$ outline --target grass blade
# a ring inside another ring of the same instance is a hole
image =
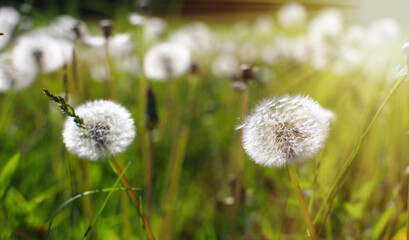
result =
[[[141,189],[137,188],[131,188],[118,187],[114,188],[108,188],[92,190],[81,193],[74,196],[63,203],[62,203],[54,213],[50,221],[46,237],[47,240],[51,230],[51,228],[53,221],[58,214],[60,212],[61,212],[64,207],[76,200],[84,196],[91,195],[91,194],[107,192],[120,191],[139,190]],[[118,179],[121,179],[123,174],[126,172],[124,171],[123,173],[119,175],[116,181],[118,181]],[[126,169],[127,168],[123,169],[126,170]]]
[[[4,196],[10,184],[12,179],[15,174],[20,163],[20,153],[17,153],[10,159],[4,167],[0,174],[0,198],[1,200]]]
[[[83,237],[83,239],[86,239],[87,236],[90,231],[96,222],[99,218],[103,211],[111,196],[113,192],[112,190],[111,192],[109,192],[105,199],[103,203],[97,212],[91,223],[89,225]],[[123,172],[119,175],[114,184],[112,187],[113,188],[117,187],[117,186],[120,182],[122,177],[131,163],[132,162],[128,162],[128,163],[123,170]]]

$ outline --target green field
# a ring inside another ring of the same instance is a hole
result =
[[[298,25],[284,26],[276,12],[265,15],[220,20],[209,18],[200,23],[177,17],[164,17],[166,32],[146,23],[150,17],[141,16],[144,22],[139,25],[130,24],[127,14],[115,17],[113,32],[107,41],[117,42],[108,48],[98,25],[100,19],[86,20],[90,42],[59,25],[64,34],[54,32],[51,27],[55,20],[33,16],[29,26],[20,18],[20,23],[10,32],[0,29],[9,39],[0,54],[0,239],[45,239],[49,230],[48,239],[150,239],[149,227],[156,239],[308,239],[306,221],[286,167],[274,168],[257,165],[243,150],[240,131],[235,129],[261,100],[286,95],[309,96],[335,115],[324,147],[315,158],[295,164],[300,185],[319,239],[406,239],[408,217],[409,143],[409,89],[406,60],[401,47],[408,39],[406,30],[393,20],[377,20],[360,25],[342,18],[343,11],[314,22],[324,11],[307,12],[307,19]],[[123,153],[90,161],[67,151],[62,134],[67,116],[43,91],[42,87],[66,99],[74,108],[87,102],[99,99],[112,99],[130,112],[136,126],[136,137]],[[155,80],[147,74],[144,58],[151,49],[162,42],[181,43],[190,54],[189,67],[178,74],[174,67],[184,61],[175,48],[164,50],[173,54],[169,59],[152,66],[154,72],[165,71],[165,80]],[[57,48],[48,44],[39,45],[40,57],[31,52],[22,57],[22,63],[14,59],[17,46],[32,35],[49,36],[72,47],[63,64],[48,72],[44,69],[60,61],[52,58]],[[132,198],[113,169],[112,161],[117,162],[134,189],[145,223]],[[159,122],[155,125],[147,120],[147,86],[153,90]],[[16,75],[19,67],[23,71],[35,71],[35,81],[19,88],[22,74],[10,80],[4,72]],[[193,61],[199,70],[190,72]],[[114,38],[124,33],[128,34],[120,40]]]

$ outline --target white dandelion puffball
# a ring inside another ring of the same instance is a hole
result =
[[[285,28],[296,28],[301,27],[306,23],[307,17],[307,13],[305,7],[301,3],[295,2],[289,2],[291,3],[287,3],[280,8],[278,12],[278,20],[281,26]]]
[[[75,109],[76,113],[84,122],[84,128],[78,127],[74,122],[72,117],[68,117],[65,123],[63,134],[63,140],[68,150],[81,158],[86,158],[90,160],[96,160],[100,158],[105,158],[125,151],[128,146],[133,140],[135,136],[135,130],[134,121],[131,117],[131,113],[119,104],[108,100],[97,100],[80,106]]]
[[[144,58],[144,71],[146,75],[149,79],[156,80],[164,80],[176,77],[184,73],[189,69],[191,62],[191,54],[189,50],[183,45],[177,43],[171,42],[164,42],[166,43],[161,43],[154,46],[149,49]]]
[[[331,114],[327,110],[323,108],[315,101],[308,97],[298,96],[293,97],[286,95],[280,98],[277,97],[263,101],[254,109],[250,115],[245,118],[244,123],[237,129],[242,129],[243,137],[243,146],[246,152],[256,163],[264,166],[277,167],[281,167],[287,164],[294,164],[314,157],[323,147],[328,134]]]
[[[18,11],[11,7],[1,7],[0,10],[0,26],[1,32],[5,34],[0,38],[0,49],[2,49],[7,46],[8,42],[12,39],[11,38],[14,29],[18,23],[19,19],[20,19],[20,15]]]
[[[37,34],[29,34],[18,39],[17,44],[13,47],[12,54],[12,61],[13,65],[18,71],[23,72],[40,72],[49,73],[57,71],[60,68],[66,63],[67,57],[64,50],[67,45],[64,45],[54,38],[50,36]]]

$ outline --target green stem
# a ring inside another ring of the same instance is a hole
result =
[[[298,179],[297,174],[294,167],[292,165],[288,165],[288,168],[293,185],[302,210],[304,217],[309,233],[311,239],[316,240],[317,238],[313,223],[310,215],[308,211],[307,205],[304,198],[302,193],[301,190]]]
[[[326,208],[323,222],[325,222],[325,218],[328,216],[333,202],[337,194],[341,188],[344,180],[349,171],[352,165],[359,150],[363,140],[369,132],[382,111],[386,104],[397,89],[400,85],[406,78],[406,76],[400,78],[395,84],[392,88],[387,96],[380,106],[372,119],[366,129],[362,133],[354,147],[352,152],[349,156],[344,165],[341,171],[333,185],[329,193],[325,199],[315,218],[314,219],[314,223],[317,223],[324,210]]]
[[[110,96],[113,100],[117,100],[118,99],[117,92],[114,79],[114,72],[112,59],[109,50],[109,40],[107,37],[105,44],[105,51],[108,67],[108,72],[109,76],[108,81],[108,87],[110,92]]]
[[[147,198],[148,216],[148,220],[150,220],[152,215],[152,211],[153,193],[153,175],[154,155],[154,150],[153,135],[152,130],[148,130],[149,146],[149,150],[148,155],[149,153],[149,159],[147,169]]]
[[[324,155],[323,152],[325,151],[321,151],[321,152],[317,160],[316,164],[316,168],[315,168],[313,184],[311,188],[311,196],[310,196],[308,208],[309,212],[313,211],[312,210],[315,193],[315,189],[317,184],[318,179],[318,175],[321,163],[321,161]]]

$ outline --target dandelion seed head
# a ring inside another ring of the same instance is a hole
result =
[[[151,17],[146,19],[144,29],[144,38],[146,42],[151,42],[162,38],[166,35],[167,31],[167,23],[163,20],[159,18],[155,17]]]
[[[324,142],[328,134],[331,115],[329,111],[323,108],[316,102],[308,97],[298,96],[292,97],[287,95],[280,98],[276,97],[262,102],[254,109],[250,115],[245,118],[244,123],[237,128],[243,130],[243,146],[247,154],[257,163],[261,165],[268,166],[281,167],[287,164],[294,164],[314,157],[324,145]]]
[[[189,68],[191,64],[191,55],[189,50],[183,45],[177,43],[169,42],[165,42],[156,45],[149,49],[144,58],[144,70],[147,77],[153,80],[164,80],[176,77],[186,72]]]
[[[212,64],[212,73],[217,76],[224,77],[228,77],[232,76],[236,73],[239,66],[238,60],[231,54],[223,53],[216,57]]]
[[[128,21],[129,21],[131,25],[138,26],[142,25],[146,22],[146,18],[142,15],[137,13],[130,13],[128,17]]]
[[[63,134],[63,140],[68,150],[81,158],[86,158],[90,160],[96,160],[100,158],[105,158],[125,151],[126,149],[133,140],[135,136],[135,131],[134,122],[129,111],[117,103],[106,100],[96,100],[98,101],[89,102],[76,108],[76,114],[84,120],[85,128],[80,128],[76,125],[71,117],[68,117],[65,123]]]
[[[7,45],[11,38],[13,31],[13,30],[16,26],[20,18],[20,15],[18,11],[11,7],[1,7],[0,10],[0,20],[1,32],[5,34],[0,38],[0,50],[7,46]]]
[[[62,15],[57,17],[56,18],[53,22],[52,22],[48,28],[48,30],[53,36],[73,41],[77,38],[81,38],[89,34],[88,31],[87,27],[84,22],[67,15]]]
[[[281,26],[285,27],[286,28],[294,28],[301,27],[305,24],[307,17],[307,13],[305,7],[301,4],[297,2],[289,2],[291,3],[287,3],[280,8],[278,12],[278,20]]]
[[[36,74],[32,72],[27,71],[25,72],[20,72],[13,67],[10,63],[6,62],[2,63],[0,63],[0,92],[5,92],[11,89],[20,90],[28,86],[35,80]]]
[[[12,62],[15,69],[21,72],[25,72],[36,73],[41,72],[50,73],[56,71],[66,63],[66,56],[64,48],[69,45],[62,45],[59,41],[54,38],[50,36],[37,34],[29,34],[18,39],[17,43],[14,47],[12,51]]]

